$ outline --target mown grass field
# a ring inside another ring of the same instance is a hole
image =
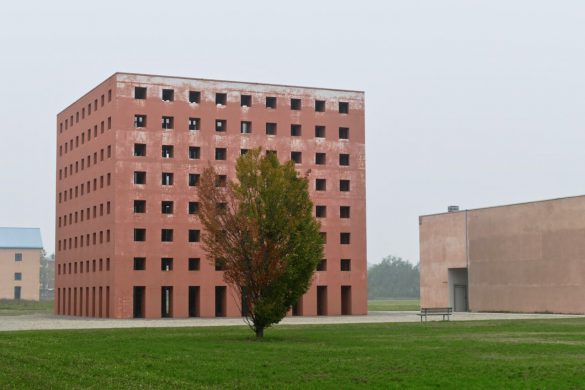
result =
[[[44,314],[48,314],[52,313],[53,307],[53,301],[31,301],[21,300],[17,301],[13,300],[5,300],[1,299],[0,302],[0,316],[9,316],[31,314],[39,313]]]
[[[368,300],[368,311],[416,311],[420,310],[420,301],[417,299],[376,299],[372,300]]]
[[[268,330],[264,341],[255,341],[246,327],[132,329],[55,331],[0,332],[0,388],[39,388],[54,389],[81,388],[169,388],[174,389],[209,388],[297,388],[301,389],[380,388],[535,388],[566,389],[585,388],[585,319],[562,319],[558,320],[535,320],[415,323],[293,326],[281,326]]]

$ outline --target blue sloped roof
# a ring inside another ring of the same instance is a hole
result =
[[[0,248],[37,249],[41,249],[43,246],[41,237],[40,228],[22,228],[0,227]]]

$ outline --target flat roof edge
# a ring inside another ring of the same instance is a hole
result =
[[[143,76],[146,77],[153,77],[168,78],[190,80],[204,81],[215,82],[223,82],[239,84],[250,84],[272,86],[278,87],[297,88],[307,89],[324,90],[346,92],[366,94],[364,90],[356,90],[320,87],[306,86],[284,84],[270,83],[255,82],[241,81],[230,80],[216,79],[198,78],[194,77],[174,76],[153,74],[135,73],[125,72],[117,72],[113,75]]]
[[[511,207],[531,204],[549,202],[563,200],[579,198],[585,198],[585,195],[576,195],[572,196],[561,197],[546,199],[531,201],[512,203],[508,204],[491,206],[482,207],[470,209],[466,209],[452,212],[445,212],[428,214],[420,215],[419,218],[431,217],[436,216],[452,214],[456,214],[470,211],[483,210],[496,208]]]

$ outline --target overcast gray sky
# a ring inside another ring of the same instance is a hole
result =
[[[55,117],[59,111],[116,71],[366,90],[368,261],[374,264],[390,253],[418,263],[418,215],[445,211],[449,203],[468,208],[585,194],[585,1],[504,0],[352,1],[152,1],[30,1],[4,2],[0,7],[0,112],[2,120],[0,144],[0,226],[41,226],[45,249],[54,252],[55,150]]]

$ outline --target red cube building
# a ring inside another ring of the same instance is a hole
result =
[[[55,313],[65,315],[120,318],[201,317],[240,316],[239,299],[201,249],[201,225],[198,219],[197,186],[201,171],[211,163],[226,180],[235,176],[235,161],[245,150],[261,147],[266,151],[274,151],[282,161],[293,159],[302,173],[310,169],[310,193],[326,239],[325,256],[316,273],[311,288],[291,310],[291,315],[362,315],[367,313],[367,280],[365,206],[364,92],[121,73],[116,73],[57,115],[56,290]]]

